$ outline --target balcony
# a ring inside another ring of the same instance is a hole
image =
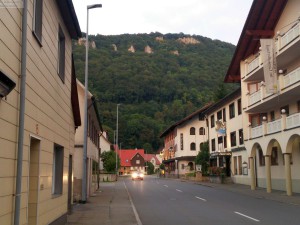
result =
[[[249,82],[252,81],[263,80],[263,66],[262,58],[261,54],[258,54],[253,60],[248,63],[245,64],[245,74],[247,74],[243,77],[243,81]]]
[[[291,115],[286,118],[286,129],[291,129],[297,127],[299,127],[300,125],[300,113],[296,113],[296,114]]]
[[[278,68],[286,68],[289,63],[292,62],[298,58],[299,58],[300,44],[300,23],[296,23],[293,27],[283,34],[278,36],[278,40],[276,41],[277,53],[277,60]]]
[[[281,74],[277,82],[278,86],[278,92],[273,94],[266,93],[266,88],[263,83],[260,83],[260,89],[257,91],[248,95],[248,102],[245,111],[249,113],[257,113],[262,112],[269,111],[276,105],[285,105],[296,100],[298,100],[300,91],[300,67],[296,68],[296,69],[285,75]]]
[[[250,127],[250,134],[249,139],[253,139],[261,137],[268,135],[271,135],[276,133],[283,132],[287,130],[295,128],[300,127],[300,113],[296,113],[289,116],[283,115],[280,119],[273,121],[267,122],[263,122],[263,124],[255,127]]]

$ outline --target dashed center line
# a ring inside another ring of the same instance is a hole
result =
[[[203,198],[201,198],[197,196],[194,197],[198,199],[206,202],[207,200]]]
[[[176,190],[176,191],[181,192],[183,192],[181,190],[177,189]]]
[[[239,212],[233,212],[235,213],[242,216],[257,222],[261,221],[259,220],[254,218],[246,215]]]
[[[164,185],[162,186],[168,187],[168,185]]]

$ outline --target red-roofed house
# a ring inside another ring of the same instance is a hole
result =
[[[144,156],[146,162],[151,162],[154,166],[154,170],[159,168],[160,164],[161,164],[161,162],[155,154],[145,154],[145,158]]]
[[[120,149],[118,152],[121,162],[121,165],[119,169],[119,174],[122,175],[130,174],[131,171],[136,170],[145,171],[145,158],[144,149],[128,149],[124,150]]]

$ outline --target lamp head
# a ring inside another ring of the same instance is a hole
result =
[[[95,8],[102,8],[102,4],[92,4],[94,5],[89,5],[87,6],[87,10]]]

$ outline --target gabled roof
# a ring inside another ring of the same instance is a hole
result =
[[[165,130],[160,136],[160,138],[164,137],[165,136],[170,132],[176,127],[187,121],[191,119],[195,116],[202,113],[204,111],[212,105],[212,103],[209,103],[207,104],[198,110],[193,113],[189,115],[183,119],[175,123]]]
[[[81,30],[79,24],[75,11],[72,0],[56,0],[58,6],[62,17],[70,35],[72,39],[77,39],[82,36]]]
[[[121,162],[121,166],[124,167],[130,167],[131,165],[131,160],[136,154],[140,154],[143,158],[145,157],[144,150],[145,149],[128,149],[124,150],[120,149],[118,152],[118,154],[120,158]]]
[[[155,160],[155,165],[153,166],[158,165],[160,165],[160,162],[155,154],[145,154],[144,159],[146,160],[144,161],[150,162],[153,157]]]
[[[224,82],[233,83],[240,83],[240,62],[248,58],[251,54],[255,54],[258,50],[260,45],[260,38],[272,38],[274,35],[274,30],[277,23],[283,11],[288,0],[254,0],[251,7],[243,29],[238,42],[235,52],[225,77]]]

